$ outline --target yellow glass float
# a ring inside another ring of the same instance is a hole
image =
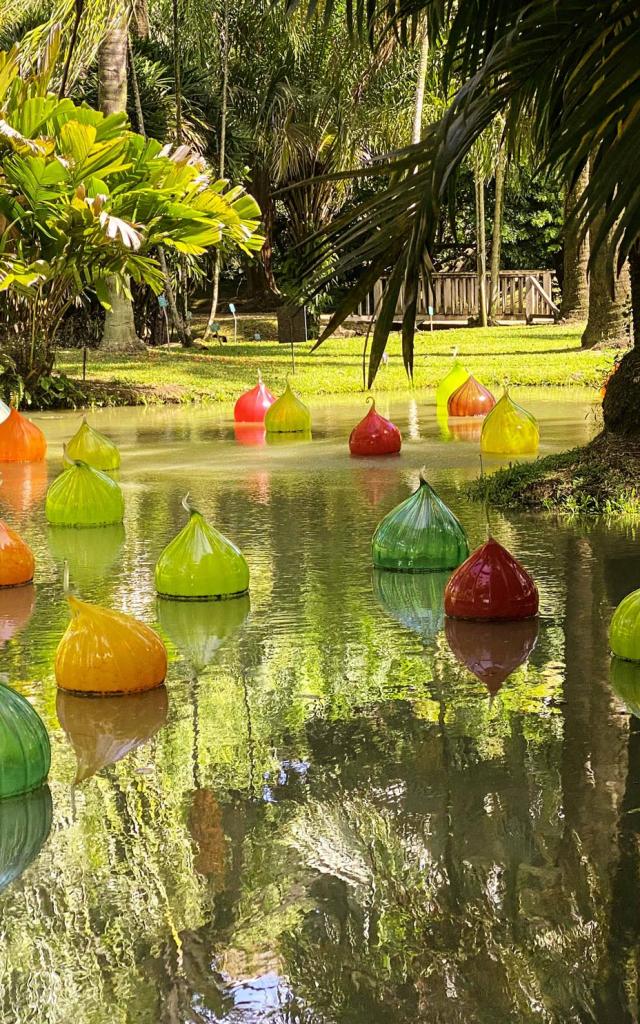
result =
[[[311,416],[308,407],[293,393],[287,381],[286,389],[283,395],[274,402],[267,411],[264,420],[267,433],[288,433],[309,432],[311,428]]]
[[[640,588],[626,596],[617,607],[612,617],[609,629],[609,643],[612,653],[622,659],[635,662],[640,661]]]
[[[76,433],[67,444],[66,455],[68,459],[82,461],[94,468],[106,472],[110,472],[118,469],[120,465],[120,453],[115,444],[104,435],[89,425],[85,416]]]
[[[158,687],[147,692],[113,696],[104,696],[100,701],[89,701],[84,696],[60,690],[57,695],[56,710],[59,722],[76,754],[77,764],[76,784],[86,780],[108,765],[114,764],[149,741],[166,723],[168,708],[168,696],[166,687]]]
[[[503,395],[486,417],[482,425],[481,442],[481,451],[488,454],[531,454],[537,451],[539,444],[539,428],[536,418],[511,399],[506,386]]]
[[[436,389],[436,404],[438,408],[447,410],[449,399],[468,379],[470,374],[456,357],[454,356],[453,364],[448,372]]]
[[[98,695],[109,695],[141,692],[162,685],[167,672],[167,653],[163,642],[154,631],[131,616],[68,596],[72,618],[58,646],[55,661],[55,674],[59,688],[70,692]]]
[[[249,568],[243,555],[236,545],[209,524],[199,511],[191,505],[187,494],[182,505],[189,514],[189,521],[176,537],[167,545],[157,562],[155,573],[156,590],[159,596],[183,600],[209,600],[235,597],[247,592],[249,585]]]
[[[119,484],[105,473],[90,466],[84,462],[75,460],[51,485],[47,493],[45,508],[46,518],[51,525],[70,527],[91,527],[117,524],[122,523],[124,515],[124,500]]]

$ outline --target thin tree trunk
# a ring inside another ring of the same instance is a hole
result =
[[[417,143],[421,141],[422,131],[422,121],[427,73],[428,68],[429,46],[428,24],[425,16],[424,23],[419,64],[418,69],[415,93],[414,106],[414,112],[412,132],[412,143]]]
[[[619,344],[628,341],[630,295],[629,274],[626,263],[618,276],[616,272],[616,253],[607,240],[592,257],[589,279],[589,308],[587,325],[582,337],[582,348],[590,348],[598,344]],[[599,230],[602,219],[600,215],[591,225],[591,243]]]
[[[251,192],[262,212],[262,227],[265,240],[261,251],[260,260],[252,261],[248,267],[249,294],[253,299],[262,296],[268,299],[278,299],[280,295],[273,271],[273,244],[275,215],[273,199],[271,195],[271,181],[267,168],[261,163],[255,163],[252,169],[251,180]]]
[[[218,170],[220,179],[225,177],[226,151],[226,139],[228,96],[229,34],[228,2],[225,0],[223,8],[223,22],[220,35],[222,70],[219,158]],[[207,327],[207,333],[211,332],[216,317],[219,298],[219,286],[221,266],[220,251],[217,247],[214,254],[212,299],[209,319]]]
[[[478,324],[483,327],[487,326],[486,266],[486,236],[485,215],[484,182],[480,168],[476,165],[475,172],[476,214],[477,265],[478,289]]]
[[[573,188],[568,190],[565,198],[564,221],[564,240],[561,315],[567,321],[586,320],[589,312],[589,282],[588,278],[589,240],[588,235],[581,240],[577,228],[572,219],[577,204],[588,183],[590,173],[586,166]]]
[[[631,302],[632,332],[632,340],[635,347],[640,351],[640,238],[635,241],[630,251],[628,261],[629,271]]]
[[[490,318],[495,321],[498,311],[500,259],[501,255],[501,240],[503,216],[503,202],[506,171],[506,147],[501,143],[497,156],[495,179],[495,200],[492,233],[491,261],[490,270]]]
[[[633,346],[620,362],[618,369],[608,382],[603,403],[604,428],[611,433],[636,437],[640,436],[640,244],[637,240],[629,254],[629,269],[631,300],[631,316],[633,328]]]
[[[175,136],[177,146],[182,145],[183,138],[182,125],[182,102],[181,79],[180,36],[179,0],[172,0],[173,45],[174,67],[175,94],[176,102],[175,107],[176,127]]]
[[[105,38],[100,48],[98,57],[99,107],[105,115],[126,111],[127,101],[127,69],[128,17],[124,12],[116,24]],[[115,280],[107,283],[111,308],[105,311],[105,323],[100,346],[103,350],[114,351],[133,351],[146,349],[136,332],[131,301],[116,287]]]

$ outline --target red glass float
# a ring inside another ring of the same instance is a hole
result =
[[[537,588],[532,578],[510,552],[490,536],[487,542],[473,552],[452,575],[445,592],[445,611],[447,616],[458,619],[512,621],[534,617],[538,613],[539,599]]]
[[[448,408],[449,415],[453,417],[467,417],[484,416],[497,404],[493,394],[471,375],[453,394],[449,399]]]
[[[46,453],[46,440],[42,430],[15,409],[7,407],[4,402],[0,402],[0,462],[38,462],[44,460]]]
[[[402,439],[399,429],[389,420],[379,414],[375,407],[375,399],[371,397],[366,400],[371,402],[371,407],[366,415],[352,431],[349,440],[350,453],[354,456],[374,456],[396,454],[400,452]]]
[[[261,375],[259,372],[257,385],[252,389],[242,394],[237,401],[234,408],[234,418],[237,423],[263,423],[266,412],[275,401],[275,397],[263,384]]]
[[[504,681],[521,665],[528,659],[536,644],[538,633],[538,618],[532,618],[515,622],[474,622],[448,618],[445,624],[445,632],[448,644],[455,658],[485,684],[490,694],[496,694]]]

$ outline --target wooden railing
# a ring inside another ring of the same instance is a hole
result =
[[[522,319],[530,322],[536,318],[559,318],[559,311],[552,299],[552,271],[547,270],[500,271],[495,315],[497,319]],[[467,319],[478,315],[478,276],[469,272],[434,273],[428,297],[421,285],[416,318],[420,320],[427,318],[431,306],[435,318]],[[357,309],[357,317],[375,317],[385,281],[383,277]],[[401,290],[395,314],[401,318],[403,307],[403,295]],[[490,295],[490,278],[487,274],[486,294]]]

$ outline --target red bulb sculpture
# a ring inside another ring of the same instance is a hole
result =
[[[370,397],[371,407],[367,414],[352,431],[349,440],[350,453],[354,456],[372,456],[396,454],[400,452],[402,439],[399,429],[389,420],[377,413],[374,399]]]
[[[514,557],[492,537],[474,552],[451,576],[445,592],[445,612],[450,618],[477,620],[514,621],[533,617],[538,614],[539,600],[537,588],[532,578]]]
[[[276,399],[263,383],[259,372],[257,385],[252,389],[242,394],[237,401],[234,408],[234,418],[237,423],[263,423],[266,412]]]
[[[496,405],[496,400],[490,391],[477,381],[475,377],[471,376],[451,396],[448,403],[448,414],[453,417],[464,417],[485,416]]]

